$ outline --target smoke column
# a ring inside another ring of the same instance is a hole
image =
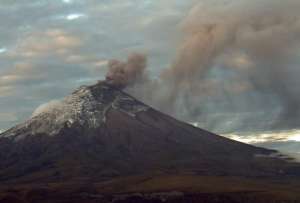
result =
[[[128,88],[129,92],[157,108],[186,121],[193,122],[198,122],[200,126],[221,133],[252,129],[262,130],[295,128],[300,126],[300,82],[298,78],[300,74],[300,17],[299,13],[300,7],[300,0],[255,0],[251,1],[245,0],[204,0],[194,6],[180,25],[184,36],[178,48],[177,55],[172,64],[162,71],[158,80],[145,80],[138,85]],[[126,73],[130,63],[111,62],[109,68],[115,72],[120,72],[121,77],[117,76],[115,81],[128,84],[130,80],[136,81],[138,76],[144,71],[144,65],[133,77]]]
[[[300,74],[299,61],[300,18],[299,16],[300,2],[296,0],[281,1],[275,0],[251,1],[204,1],[194,6],[182,25],[183,31],[185,35],[173,65],[162,73],[162,79],[168,85],[170,92],[170,102],[175,100],[175,109],[179,112],[178,117],[182,116],[186,119],[197,120],[203,110],[204,114],[207,109],[202,109],[198,102],[208,97],[212,101],[218,100],[214,106],[219,106],[219,113],[229,108],[231,112],[250,112],[256,109],[267,110],[267,106],[275,102],[273,112],[277,110],[278,114],[268,118],[274,121],[267,127],[292,127],[299,122],[299,108],[300,100],[299,81],[295,76]],[[210,76],[214,70],[222,76]],[[240,103],[248,100],[247,106]],[[226,78],[225,74],[233,74]],[[237,109],[239,105],[244,109]],[[221,80],[231,80],[230,82]]]
[[[145,76],[144,72],[146,67],[147,59],[146,61],[146,56],[142,54],[134,53],[129,56],[127,61],[123,62],[118,60],[110,60],[108,64],[108,72],[106,76],[106,81],[111,84],[119,87],[124,88],[132,85],[136,83],[140,80],[145,80]]]

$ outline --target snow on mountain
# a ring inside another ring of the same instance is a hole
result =
[[[22,139],[28,135],[45,134],[52,136],[58,134],[63,128],[68,127],[70,128],[74,125],[79,126],[83,126],[94,129],[100,126],[101,124],[106,122],[106,114],[111,109],[117,109],[135,118],[136,113],[147,110],[149,107],[137,101],[132,97],[119,90],[112,87],[104,82],[99,82],[99,85],[87,86],[83,86],[74,91],[72,94],[60,101],[54,100],[37,108],[33,113],[31,118],[27,121],[9,130],[2,135],[2,137],[15,137],[16,140]],[[26,129],[28,129],[20,135],[19,131]]]

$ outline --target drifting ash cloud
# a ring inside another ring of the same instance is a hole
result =
[[[145,71],[147,60],[146,61],[146,56],[142,54],[131,54],[126,62],[124,62],[117,60],[110,60],[108,63],[108,71],[106,77],[106,81],[111,84],[119,87],[124,88],[135,84],[146,79]]]
[[[298,78],[300,74],[299,63],[300,43],[300,1],[296,0],[281,1],[277,0],[259,0],[249,1],[243,0],[239,1],[229,0],[224,1],[210,0],[196,4],[181,24],[183,37],[177,52],[177,56],[171,65],[162,71],[159,78],[155,80],[144,80],[137,79],[145,69],[143,59],[141,68],[133,69],[133,75],[131,79],[131,62],[124,63],[116,61],[110,63],[108,78],[112,76],[123,85],[130,83],[129,92],[157,108],[173,115],[180,119],[191,122],[197,122],[201,126],[219,133],[252,130],[288,129],[299,127],[300,122],[300,82]],[[139,85],[134,86],[129,81],[139,81]]]

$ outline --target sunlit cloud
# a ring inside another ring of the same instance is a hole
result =
[[[74,14],[70,14],[65,17],[65,19],[69,20],[70,21],[78,19],[86,16],[87,15],[76,13],[72,13]]]
[[[0,54],[6,52],[8,50],[4,47],[0,48]]]
[[[108,62],[107,60],[98,60],[100,61],[96,61],[93,65],[97,67],[102,67],[107,66]]]
[[[296,130],[290,130],[274,132],[252,133],[246,134],[225,134],[224,136],[231,139],[248,144],[255,145],[259,147],[262,147],[276,150],[290,157],[294,158],[299,161],[300,161],[300,130],[294,129]]]
[[[246,135],[230,134],[225,134],[224,136],[229,138],[235,140],[246,143],[250,144],[254,144],[268,142],[274,142],[278,141],[283,142],[293,141],[300,142],[300,130],[289,130],[285,131],[275,132],[253,133],[250,133]]]
[[[82,43],[80,39],[72,34],[68,33],[61,29],[50,29],[43,32],[36,32],[21,40],[19,44],[16,49],[10,51],[8,56],[16,57],[35,58],[43,56],[52,55],[56,54],[59,55],[63,55],[70,52],[77,47],[79,47]]]
[[[62,0],[62,2],[68,4],[74,2],[71,0]]]
[[[293,135],[289,138],[291,141],[295,141],[300,142],[300,130],[299,132],[294,135]]]

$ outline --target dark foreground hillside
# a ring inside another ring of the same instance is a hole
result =
[[[235,177],[216,177],[210,176],[180,175],[172,175],[168,176],[164,175],[154,175],[150,176],[139,176],[114,179],[110,181],[101,182],[97,183],[90,180],[82,180],[78,182],[38,184],[7,185],[0,188],[0,202],[7,203],[12,202],[33,203],[37,203],[41,202],[46,203],[108,203],[138,203],[142,202],[149,203],[197,203],[201,202],[210,203],[288,203],[295,203],[300,202],[300,181],[295,179],[291,180],[272,180]]]

